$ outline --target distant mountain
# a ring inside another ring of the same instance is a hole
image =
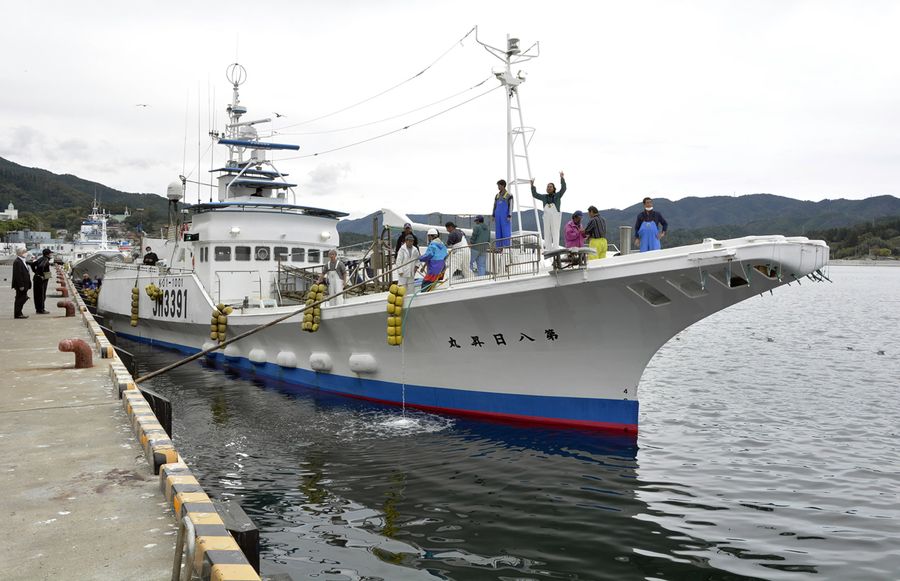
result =
[[[684,243],[708,237],[721,238],[751,234],[769,234],[802,235],[810,231],[849,226],[878,218],[900,215],[900,198],[885,195],[859,200],[826,200],[818,202],[803,201],[769,194],[754,194],[742,196],[689,197],[676,201],[654,197],[654,206],[668,221],[670,232],[670,244]],[[639,203],[624,209],[600,209],[601,215],[606,219],[610,238],[617,238],[618,226],[633,226],[641,207]],[[470,227],[472,217],[434,212],[430,214],[409,214],[410,218],[420,223],[441,224],[451,220],[461,227]],[[379,215],[372,214],[356,220],[344,220],[338,224],[338,232],[371,235],[373,217],[377,216],[379,229],[382,223]],[[530,208],[522,214],[523,230],[536,230],[533,212]],[[570,218],[570,212],[564,212],[563,222]],[[514,219],[513,230],[518,229]]]
[[[884,195],[858,200],[837,199],[812,202],[768,194],[754,194],[742,196],[687,197],[675,202],[664,198],[654,198],[655,207],[667,218],[670,230],[668,245],[687,243],[710,237],[722,238],[752,234],[802,235],[812,231],[846,227],[880,218],[900,216],[900,198]],[[106,209],[115,213],[123,211],[126,205],[132,210],[144,208],[143,218],[145,225],[165,222],[168,201],[160,195],[122,192],[72,175],[60,175],[38,168],[28,168],[0,158],[0,209],[12,202],[21,213],[36,214],[43,228],[73,227],[85,215],[96,195]],[[342,221],[337,225],[344,244],[371,236],[373,216],[380,232],[381,215],[371,214],[363,218]],[[637,203],[625,209],[600,209],[606,220],[611,239],[617,240],[618,226],[633,224],[641,205]],[[463,227],[471,227],[473,214],[462,216],[436,212],[428,214],[410,214],[410,218],[420,223],[441,224],[451,220]],[[533,210],[522,212],[522,227],[526,230],[536,230]],[[563,222],[567,221],[573,208],[567,206],[564,200]],[[489,205],[473,210],[489,211]],[[514,218],[514,230],[519,227]]]
[[[0,206],[3,210],[11,201],[21,213],[35,213],[40,219],[43,228],[71,228],[73,219],[80,219],[90,210],[92,202],[96,197],[104,208],[113,213],[121,213],[127,206],[133,213],[136,208],[144,208],[145,221],[165,218],[167,210],[167,200],[161,196],[153,194],[126,193],[69,174],[61,175],[37,168],[27,168],[0,157]]]

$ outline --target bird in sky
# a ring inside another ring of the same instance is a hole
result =
[[[278,113],[279,112],[273,112],[273,113],[276,117],[277,118],[286,117],[286,115]]]
[[[147,104],[140,103],[135,105],[135,106],[140,107],[148,107],[151,105]]]

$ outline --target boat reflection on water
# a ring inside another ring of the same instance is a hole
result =
[[[593,431],[535,428],[400,410],[337,396],[254,380],[245,369],[227,369],[227,381],[219,370],[200,365],[185,366],[153,380],[148,387],[173,400],[176,445],[213,498],[236,498],[261,530],[263,571],[307,578],[420,580],[425,579],[623,579],[640,577],[726,579],[744,578],[709,566],[708,557],[718,550],[714,544],[663,528],[658,521],[676,516],[677,508],[651,508],[639,498],[645,492],[673,491],[690,502],[690,492],[677,484],[641,481],[636,438]],[[123,341],[138,353],[141,367],[154,369],[178,358],[177,354]]]

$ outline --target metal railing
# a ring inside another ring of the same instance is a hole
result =
[[[499,241],[509,241],[509,246],[497,247],[497,241],[455,248],[451,248],[447,259],[443,282],[447,287],[476,281],[508,279],[521,276],[533,276],[539,273],[542,261],[541,237],[536,234],[524,234]],[[481,268],[480,261],[483,265],[484,274],[478,274]]]

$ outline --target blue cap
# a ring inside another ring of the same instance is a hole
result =
[[[580,210],[576,210],[572,215],[573,217],[578,216],[583,216],[583,212]]]
[[[482,215],[478,215],[473,219],[477,222],[482,222],[484,221],[484,217]]]

